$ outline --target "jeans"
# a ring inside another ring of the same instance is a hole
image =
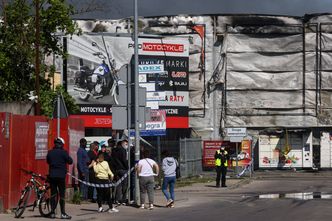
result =
[[[49,179],[50,183],[51,193],[51,212],[54,213],[58,203],[56,199],[57,199],[56,197],[59,193],[60,201],[60,205],[61,213],[64,214],[65,214],[65,178],[50,177]]]
[[[88,198],[88,187],[87,185],[82,183],[81,181],[80,183],[80,193],[82,197],[83,200],[87,200]],[[85,176],[82,176],[82,173],[79,173],[79,179],[81,179],[83,181],[89,182],[89,175],[87,171],[85,174]]]
[[[131,171],[130,178],[130,200],[132,200],[130,201],[135,200],[135,179],[136,181],[135,175],[135,171],[133,171],[132,173]]]
[[[175,199],[174,192],[174,188],[176,180],[176,176],[172,176],[174,177],[164,177],[162,187],[162,191],[164,194],[168,202],[169,199],[170,201],[170,199],[174,201]],[[167,190],[169,186],[169,194]]]
[[[127,197],[128,181],[128,177],[126,177],[116,188],[116,201],[120,203],[126,203],[127,201]],[[119,170],[118,169],[117,174],[119,176],[119,180],[120,179],[127,174],[127,170]]]
[[[140,176],[139,179],[140,193],[140,197],[141,205],[145,204],[145,194],[147,191],[149,203],[152,204],[154,203],[154,186],[155,188],[154,176],[147,176],[149,177]]]

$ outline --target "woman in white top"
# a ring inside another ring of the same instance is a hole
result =
[[[136,169],[139,177],[140,193],[141,208],[145,209],[145,194],[147,191],[149,203],[149,210],[153,209],[154,197],[154,188],[155,184],[154,180],[154,176],[158,176],[159,172],[159,167],[155,161],[149,158],[150,154],[148,150],[144,150],[142,156],[143,154],[143,159],[140,160],[137,165]]]

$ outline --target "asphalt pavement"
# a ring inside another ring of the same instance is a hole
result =
[[[130,206],[122,206],[116,207],[121,211],[117,213],[97,213],[97,204],[89,203],[84,203],[80,205],[66,203],[67,213],[73,217],[72,220],[112,220],[116,221],[133,220],[149,220],[154,221],[165,220],[169,221],[174,220],[188,220],[192,221],[199,220],[245,220],[249,221],[254,220],[266,220],[271,221],[278,220],[302,220],[331,220],[332,198],[332,171],[309,172],[303,171],[257,171],[252,178],[238,179],[234,178],[228,179],[226,188],[216,188],[214,182],[204,183],[196,183],[190,186],[176,188],[176,197],[175,208],[165,208],[166,201],[161,191],[157,190],[155,196],[155,206],[154,210],[141,209]],[[45,220],[46,218],[40,217],[38,211],[32,212],[28,210],[24,214],[24,220]],[[16,220],[12,214],[0,214],[0,220]]]

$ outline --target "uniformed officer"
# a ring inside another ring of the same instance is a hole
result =
[[[219,188],[220,186],[220,177],[221,179],[221,186],[223,187],[227,187],[226,184],[226,176],[228,164],[229,156],[227,151],[226,151],[224,146],[221,146],[219,150],[216,151],[215,156],[215,163],[217,175],[216,178],[216,187]]]

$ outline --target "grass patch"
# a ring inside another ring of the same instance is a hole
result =
[[[79,191],[75,191],[73,195],[73,197],[71,201],[71,203],[75,204],[79,204],[77,205],[81,204],[81,195]]]
[[[176,183],[176,187],[181,187],[190,186],[196,183],[208,183],[214,181],[215,178],[214,178],[210,176],[205,176],[207,177],[201,176],[194,176],[192,177],[186,178],[182,178],[178,179]]]

